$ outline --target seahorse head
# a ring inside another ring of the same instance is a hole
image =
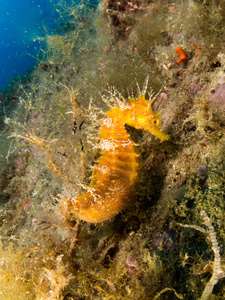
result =
[[[161,131],[160,126],[160,122],[158,117],[160,113],[153,114],[155,113],[152,110],[148,100],[146,100],[144,95],[140,95],[137,99],[132,98],[128,99],[128,102],[130,106],[130,115],[126,123],[127,124],[134,127],[138,129],[143,129],[148,132],[149,132],[161,140],[168,140],[170,136],[166,134]]]

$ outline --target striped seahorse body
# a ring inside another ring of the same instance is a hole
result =
[[[138,99],[130,98],[126,104],[122,104],[109,110],[105,117],[101,122],[102,127],[100,133],[100,142],[98,146],[101,150],[102,154],[93,170],[90,186],[88,187],[86,192],[74,199],[70,199],[68,204],[70,212],[74,213],[82,220],[93,223],[101,222],[111,218],[121,211],[129,201],[134,190],[135,185],[138,179],[139,161],[139,156],[135,148],[135,144],[128,133],[125,128],[125,124],[132,126],[138,129],[143,129],[153,134],[162,140],[168,140],[169,136],[163,133],[159,128],[159,119],[153,112],[149,105],[149,101],[145,100],[145,96],[141,94]]]

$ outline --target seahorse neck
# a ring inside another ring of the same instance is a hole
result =
[[[126,110],[123,110],[118,107],[112,109],[106,114],[106,118],[103,120],[102,124],[103,126],[101,132],[101,137],[104,138],[113,138],[117,139],[118,138],[121,140],[126,140],[131,137],[130,136],[127,132],[125,125],[127,122],[127,118],[128,114]]]

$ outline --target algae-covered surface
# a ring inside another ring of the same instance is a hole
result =
[[[225,52],[225,1],[144,1],[125,1],[107,0],[95,5],[84,2],[77,4],[60,1],[55,6],[64,21],[54,34],[44,36],[45,46],[37,57],[37,65],[30,74],[16,80],[1,94],[0,119],[1,166],[0,175],[0,299],[203,299],[224,299],[225,197]],[[88,223],[80,220],[66,208],[65,201],[82,193],[89,184],[93,167],[101,154],[98,148],[100,126],[98,120],[102,118],[113,103],[113,97],[136,97],[148,76],[149,80],[146,98],[154,91],[156,95],[152,107],[155,112],[160,112],[161,129],[170,136],[170,140],[161,142],[150,134],[130,127],[126,128],[137,145],[141,160],[139,181],[127,207],[112,219],[98,224]]]

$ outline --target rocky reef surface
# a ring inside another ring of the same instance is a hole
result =
[[[38,65],[28,74],[14,80],[1,95],[0,112],[0,165],[0,232],[1,238],[0,257],[0,299],[7,299],[171,299],[224,299],[224,267],[225,225],[224,221],[225,201],[225,57],[224,49],[225,35],[225,5],[223,1],[203,1],[199,0],[175,1],[129,1],[107,0],[95,5],[86,2],[65,4],[62,0],[55,4],[64,21],[54,35],[45,35],[45,46],[37,57]],[[139,182],[126,208],[112,219],[96,224],[81,221],[66,209],[65,202],[84,191],[84,187],[89,185],[93,167],[101,154],[98,148],[100,126],[98,120],[102,118],[116,98],[137,97],[148,76],[149,82],[146,94],[147,99],[154,99],[152,106],[154,113],[161,112],[159,116],[162,130],[171,137],[168,141],[161,142],[149,133],[126,126],[127,130],[137,145],[141,163]]]

